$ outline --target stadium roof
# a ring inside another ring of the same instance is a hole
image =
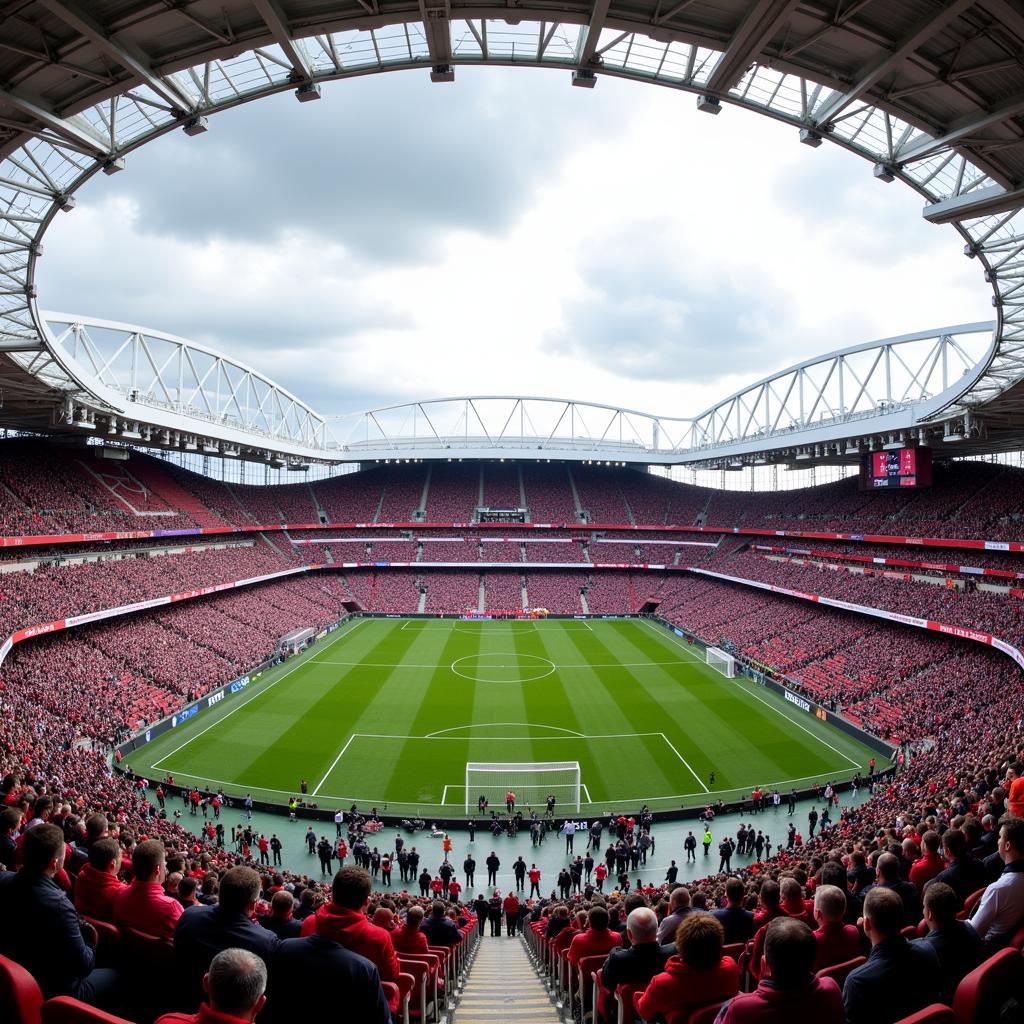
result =
[[[696,94],[699,109],[713,114],[734,103],[790,124],[801,142],[813,146],[829,140],[868,159],[881,182],[901,179],[923,195],[927,220],[955,225],[992,286],[996,320],[993,342],[974,365],[943,391],[945,404],[916,410],[916,426],[971,440],[978,451],[1020,446],[1024,364],[1024,240],[1018,208],[1024,199],[1024,14],[1009,0],[850,0],[831,3],[789,0],[558,0],[473,4],[447,0],[93,0],[26,0],[7,4],[0,25],[0,381],[4,395],[0,421],[12,426],[95,431],[129,438],[148,425],[166,447],[206,445],[246,457],[338,459],[312,410],[276,418],[268,432],[218,405],[200,415],[172,401],[159,417],[102,384],[45,332],[35,305],[34,273],[44,231],[53,217],[74,207],[74,191],[98,171],[115,174],[133,149],[179,126],[191,135],[205,131],[209,114],[277,91],[294,90],[299,100],[317,99],[323,81],[394,69],[422,68],[436,81],[448,81],[464,63],[561,67],[575,85],[591,87],[602,74],[645,81]],[[723,458],[778,451],[756,416],[732,439],[748,452],[722,451]],[[285,393],[266,381],[281,402]]]

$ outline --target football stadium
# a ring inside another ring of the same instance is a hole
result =
[[[0,1014],[2,1024],[392,1024],[1011,1024],[1024,1018],[1024,13],[1009,0],[710,0],[461,4],[455,0],[12,0],[0,10]]]

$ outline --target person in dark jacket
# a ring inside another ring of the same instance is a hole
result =
[[[260,891],[260,878],[257,872],[248,867],[233,867],[226,872],[220,881],[218,905],[214,906],[198,906],[186,909],[179,919],[175,931],[174,944],[180,978],[178,1003],[185,1008],[198,1005],[202,995],[202,979],[216,953],[228,948],[240,948],[256,954],[269,966],[280,940],[273,932],[255,923],[252,916]]]
[[[658,922],[655,913],[647,907],[639,907],[630,912],[626,921],[626,930],[629,941],[628,947],[612,949],[601,970],[600,980],[605,992],[605,1017],[610,1020],[616,1019],[615,990],[618,985],[645,983],[664,970],[665,961],[675,952],[674,944],[662,945],[657,942]]]
[[[485,928],[489,914],[489,905],[487,899],[481,894],[479,894],[473,904],[473,907],[477,918],[478,934],[484,936]]]
[[[80,921],[77,911],[54,878],[62,870],[66,848],[63,831],[55,825],[41,822],[26,832],[22,843],[22,869],[16,874],[6,874],[0,877],[0,953],[24,966],[37,981],[45,998],[68,995],[97,1006],[110,1007],[116,998],[118,983],[117,971],[95,967],[96,934],[90,926]]]
[[[503,912],[502,898],[499,890],[495,889],[492,897],[489,902],[490,936],[501,936],[501,924]]]
[[[949,885],[933,880],[925,889],[924,904],[924,917],[929,934],[913,943],[928,945],[937,955],[942,972],[943,1001],[951,1005],[957,986],[962,979],[982,962],[985,957],[983,942],[977,932],[967,922],[955,919],[960,904],[956,893]]]
[[[725,931],[725,945],[749,941],[755,934],[753,913],[742,906],[746,888],[740,878],[731,877],[727,880],[725,889],[726,907],[717,909],[712,912],[722,925]]]
[[[446,915],[444,903],[438,901],[433,903],[430,914],[423,922],[420,929],[427,939],[429,945],[451,947],[458,944],[461,940],[461,934],[457,925]]]
[[[281,889],[272,896],[270,913],[258,918],[260,925],[274,933],[280,940],[299,937],[302,921],[294,920],[295,901],[293,895]]]
[[[349,951],[336,942],[316,933],[305,937],[288,939],[280,943],[273,955],[270,976],[266,1014],[260,1017],[261,1024],[289,1024],[293,1021],[330,1021],[334,1024],[391,1024],[391,1015],[384,995],[376,966],[364,957]]]
[[[847,1024],[879,1024],[898,1020],[938,1000],[943,987],[938,957],[930,946],[917,943],[911,944],[901,936],[904,914],[902,901],[896,892],[884,886],[874,886],[867,892],[864,905],[864,931],[872,945],[868,961],[849,974],[842,990]]]

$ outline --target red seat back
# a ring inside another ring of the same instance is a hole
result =
[[[42,1024],[132,1024],[124,1018],[110,1014],[71,997],[59,996],[44,1002],[41,1013]]]
[[[952,1010],[943,1004],[936,1003],[898,1021],[894,1024],[955,1024],[956,1020]]]
[[[962,979],[955,994],[953,1008],[957,1024],[985,1024],[998,1019],[998,1013],[1002,1004],[1010,995],[1019,994],[1024,988],[1024,958],[1018,950],[1007,948],[995,954]]]
[[[824,968],[817,972],[817,977],[822,978],[829,977],[836,981],[837,985],[842,989],[847,976],[855,969],[866,962],[865,956],[859,956],[847,961]]]
[[[40,1011],[43,1001],[41,990],[33,977],[19,964],[0,955],[0,1020],[14,1024],[40,1024]]]

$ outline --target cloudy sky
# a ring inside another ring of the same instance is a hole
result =
[[[327,414],[441,395],[515,393],[581,398],[669,415],[690,415],[744,383],[802,358],[855,342],[991,316],[987,288],[952,230],[924,224],[921,199],[903,186],[874,181],[869,164],[826,144],[815,151],[798,144],[794,130],[730,107],[716,118],[696,112],[692,96],[601,77],[594,91],[571,88],[565,72],[459,68],[455,85],[431,85],[425,71],[372,76],[325,87],[322,102],[299,105],[289,93],[213,117],[208,134],[192,140],[177,132],[132,155],[123,174],[98,177],[81,192],[76,211],[57,220],[47,238],[38,278],[41,307],[133,322],[196,339],[246,360]]]

